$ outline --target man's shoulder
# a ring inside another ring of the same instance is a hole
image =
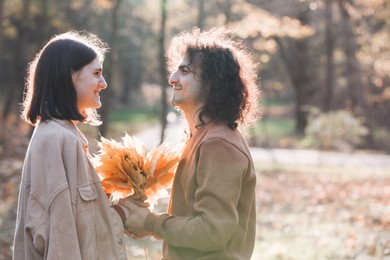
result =
[[[205,137],[205,138],[210,139],[216,138],[219,139],[229,139],[234,138],[232,139],[240,138],[241,134],[237,129],[232,129],[225,124],[219,123],[212,123],[207,129],[207,131]]]
[[[244,139],[239,130],[230,128],[225,124],[218,123],[214,123],[209,126],[205,135],[202,141],[202,142],[217,141],[226,142],[234,146],[240,150],[245,151],[246,143]]]

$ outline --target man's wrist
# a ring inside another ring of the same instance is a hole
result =
[[[118,204],[114,204],[116,205],[112,205],[112,206],[116,211],[119,215],[123,223],[124,226],[126,223],[126,221],[130,214],[129,210],[125,207],[122,206]]]
[[[153,213],[149,213],[146,217],[145,220],[144,225],[147,230],[153,232],[154,234],[154,226],[157,219],[157,216],[154,214]]]

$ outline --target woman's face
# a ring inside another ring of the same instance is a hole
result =
[[[77,100],[78,108],[80,112],[90,108],[100,108],[101,106],[100,98],[99,94],[101,90],[106,88],[107,84],[102,74],[103,70],[102,65],[97,57],[92,62],[88,64],[83,67],[78,71],[72,73],[72,78],[75,89],[77,93]]]

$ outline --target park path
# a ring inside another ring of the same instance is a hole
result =
[[[269,148],[251,147],[251,153],[255,162],[258,163],[262,163],[297,166],[331,166],[351,168],[357,168],[362,167],[382,170],[389,169],[388,176],[390,176],[390,155],[386,154],[371,153],[353,152],[349,153],[326,151],[295,149],[277,149]],[[136,137],[143,141],[148,149],[152,148],[159,144],[161,127],[156,125],[138,133]],[[184,128],[177,123],[169,123],[165,133],[167,141],[174,144],[177,143],[184,138]]]

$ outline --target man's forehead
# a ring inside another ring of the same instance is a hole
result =
[[[180,62],[178,66],[181,67],[185,66],[189,66],[190,65],[190,61],[188,57],[184,57],[181,62]]]
[[[186,58],[185,56],[179,64],[178,67],[179,69],[185,67],[189,68],[192,72],[194,72],[198,71],[199,67],[198,68],[198,63],[193,59],[194,60],[190,60],[186,55]]]

